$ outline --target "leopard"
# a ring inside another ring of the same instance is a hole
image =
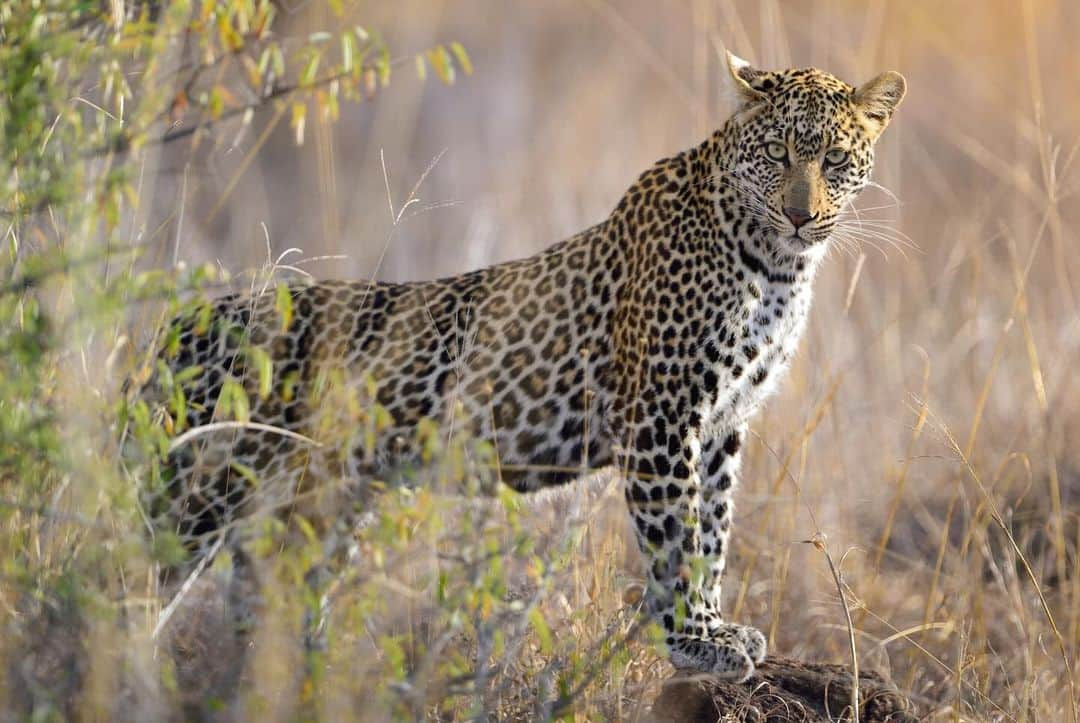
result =
[[[448,420],[491,444],[498,462],[498,482],[524,493],[561,486],[581,477],[582,464],[615,470],[647,574],[644,602],[675,666],[744,682],[766,656],[766,639],[759,630],[724,618],[721,605],[722,579],[731,542],[735,498],[748,423],[781,381],[806,326],[814,281],[842,212],[871,181],[875,146],[907,91],[903,75],[887,70],[857,88],[816,67],[764,71],[728,52],[725,65],[735,111],[702,142],[645,169],[605,219],[533,256],[435,280],[394,283],[372,280],[295,282],[274,293],[226,295],[180,321],[160,354],[156,402],[162,404],[164,370],[177,379],[187,370],[184,405],[164,405],[186,437],[170,446],[164,511],[186,538],[204,538],[240,518],[258,490],[280,501],[325,477],[355,479],[388,474],[421,457],[415,431],[427,420]],[[320,446],[328,400],[316,392],[331,375],[353,392],[352,401],[384,410],[378,424],[349,432],[344,443]],[[222,422],[221,405],[229,384],[248,391],[249,408],[242,422]]]

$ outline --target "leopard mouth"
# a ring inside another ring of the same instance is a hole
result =
[[[815,241],[804,238],[797,232],[783,237],[784,241],[789,245],[793,247],[799,252],[807,251],[817,245]]]

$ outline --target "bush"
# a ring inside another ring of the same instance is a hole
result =
[[[164,484],[162,462],[182,432],[183,378],[161,380],[154,354],[175,332],[162,320],[201,312],[204,298],[234,280],[213,266],[161,270],[142,254],[148,244],[137,228],[143,189],[140,165],[162,145],[189,143],[253,124],[265,109],[286,114],[298,144],[311,123],[333,123],[341,101],[368,102],[389,84],[394,64],[378,33],[358,27],[313,33],[300,41],[275,35],[276,4],[262,0],[114,4],[59,0],[0,8],[0,120],[2,124],[4,259],[0,274],[0,539],[3,684],[0,707],[36,719],[87,717],[140,719],[290,711],[302,717],[476,715],[485,710],[549,716],[569,709],[596,674],[626,662],[620,640],[638,634],[629,617],[612,626],[597,609],[574,614],[568,622],[597,641],[555,637],[550,624],[552,590],[571,589],[582,528],[581,513],[551,526],[554,541],[545,552],[521,523],[521,500],[506,491],[480,504],[467,501],[491,482],[490,449],[466,440],[444,447],[432,430],[425,487],[388,490],[376,505],[354,511],[347,481],[324,480],[317,493],[333,502],[250,519],[247,545],[184,561],[190,551],[151,504]],[[423,79],[429,71],[447,84],[472,68],[463,47],[452,42],[419,53],[410,64]],[[326,541],[333,533],[352,539],[352,566],[329,558]],[[138,391],[154,374],[170,393],[162,406],[151,405]],[[274,264],[256,274],[271,294],[289,276]],[[243,420],[248,403],[241,387],[230,401],[232,417]],[[236,554],[250,556],[253,577],[240,576]],[[257,613],[238,627],[235,614],[250,607]],[[357,533],[350,522],[341,509],[365,519]]]

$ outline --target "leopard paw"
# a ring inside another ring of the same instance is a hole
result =
[[[761,663],[765,659],[767,652],[767,644],[765,636],[757,629],[753,627],[735,624],[727,624],[727,627],[735,629],[738,638],[742,643],[748,655],[755,664]]]
[[[711,639],[707,640],[684,635],[669,636],[667,640],[672,663],[677,667],[694,669],[713,674],[722,679],[740,682],[747,680],[754,672],[756,663],[764,659],[766,647],[765,637],[754,628],[732,624],[724,624],[712,633]]]

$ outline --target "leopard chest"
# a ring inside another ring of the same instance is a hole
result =
[[[711,366],[719,381],[717,392],[704,414],[716,426],[727,429],[746,422],[773,392],[786,369],[804,329],[810,302],[809,284],[770,282],[763,276],[745,281],[737,313],[724,320],[711,342],[720,350],[719,360]]]

